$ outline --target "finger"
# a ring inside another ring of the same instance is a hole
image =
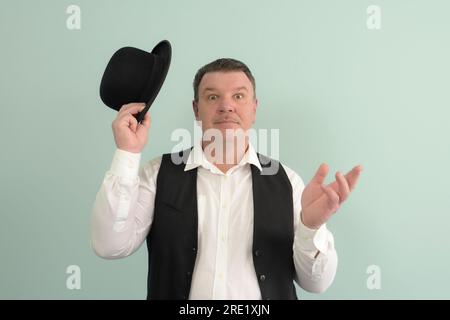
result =
[[[149,113],[145,114],[143,121],[138,125],[137,130],[138,133],[146,133],[150,127],[151,119]]]
[[[137,120],[131,113],[125,113],[119,117],[118,122],[119,126],[128,127],[134,132],[136,132],[137,126],[138,125]]]
[[[313,182],[320,184],[320,185],[324,183],[323,182],[328,172],[329,168],[327,164],[323,163],[319,166],[319,167],[316,173],[312,179],[312,183]]]
[[[144,117],[144,119],[141,123],[141,125],[147,129],[147,131],[150,127],[151,122],[151,118],[149,113],[146,113]]]
[[[349,186],[345,177],[338,171],[335,176],[338,184],[339,190],[338,189],[339,199],[340,203],[344,202],[347,199],[350,192]]]
[[[134,114],[138,113],[140,111],[145,108],[145,103],[130,103],[122,106],[119,110],[119,114],[118,116],[129,113]]]
[[[357,181],[362,170],[362,165],[357,165],[359,166],[356,166],[344,176],[347,181],[348,187],[349,185],[349,190],[352,191],[355,187]],[[337,181],[335,181],[327,185],[337,192],[339,188]]]
[[[116,121],[119,126],[132,126],[130,125],[134,122],[138,123],[135,117],[130,113],[125,113],[127,112],[117,116]]]
[[[327,197],[329,210],[330,209],[334,211],[338,209],[339,203],[339,197],[337,193],[330,187],[323,185],[321,185],[322,190],[323,190]]]
[[[124,105],[120,110],[118,115],[117,116],[118,121],[121,122],[125,121],[125,122],[127,126],[130,121],[127,116],[130,116],[136,119],[137,118],[136,114],[137,114],[145,108],[145,104],[143,103],[132,103],[130,104]]]
[[[349,186],[349,190],[352,191],[355,187],[358,180],[361,172],[362,172],[363,168],[361,165],[357,165],[359,166],[356,166],[349,172],[345,175],[345,177]]]
[[[130,129],[135,133],[136,133],[138,124],[137,121],[135,117],[130,115],[129,118],[129,123],[128,121]]]
[[[119,113],[128,112],[131,110],[135,110],[137,108],[138,110],[144,107],[145,107],[145,103],[139,102],[132,102],[134,103],[129,103],[124,105],[119,109]]]
[[[128,103],[130,104],[125,104],[123,105],[119,108],[117,117],[119,117],[123,115],[128,113],[128,110],[132,104],[133,103]]]

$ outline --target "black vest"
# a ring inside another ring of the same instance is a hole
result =
[[[164,154],[162,160],[157,179],[157,189],[155,198],[154,219],[147,240],[149,265],[148,274],[148,299],[188,299],[190,290],[191,280],[197,253],[197,169],[184,171],[185,163],[175,164],[171,159],[171,154]],[[281,165],[275,175],[263,175],[256,166],[251,165],[253,190],[254,214],[253,260],[261,293],[263,299],[297,299],[293,281],[295,274],[295,269],[293,261],[293,241],[294,237],[293,222],[293,210],[292,187],[290,181]],[[270,167],[269,159],[258,154],[263,169]],[[179,153],[186,160],[190,150]]]

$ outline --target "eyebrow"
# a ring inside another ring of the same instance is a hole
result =
[[[233,91],[245,90],[248,91],[248,89],[244,86],[240,87],[238,87],[233,89]],[[217,89],[216,88],[212,88],[208,87],[204,89],[203,92],[210,91],[217,91]]]

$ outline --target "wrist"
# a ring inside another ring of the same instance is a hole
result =
[[[320,228],[322,224],[315,224],[307,219],[304,218],[304,214],[303,209],[300,213],[300,219],[302,224],[306,227],[312,230],[318,230]]]

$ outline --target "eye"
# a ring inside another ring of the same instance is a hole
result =
[[[218,96],[214,94],[212,94],[208,96],[208,100],[211,101],[217,100]]]
[[[244,98],[244,95],[241,93],[237,93],[239,94],[235,94],[235,98],[239,100]]]

